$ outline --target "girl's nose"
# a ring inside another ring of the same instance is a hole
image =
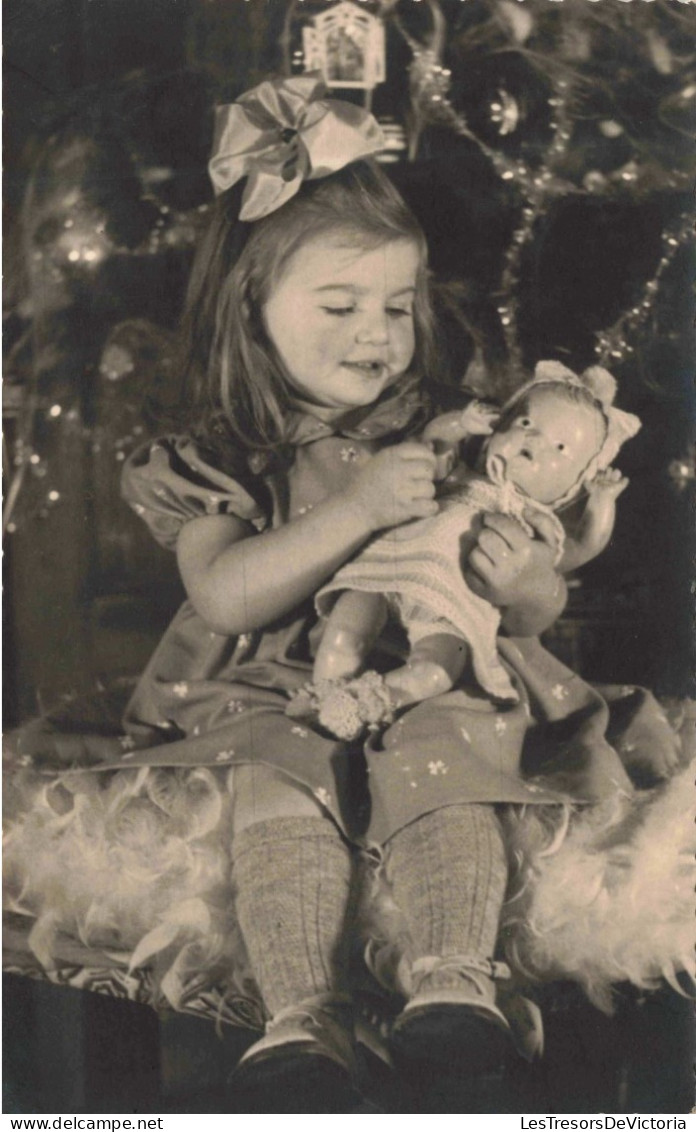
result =
[[[389,340],[389,331],[388,320],[385,312],[375,312],[373,315],[367,316],[358,329],[356,335],[356,342],[363,344],[386,345]]]

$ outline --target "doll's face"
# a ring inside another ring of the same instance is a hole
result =
[[[286,369],[287,376],[296,393],[319,408],[335,412],[369,405],[408,369],[413,356],[415,341],[413,308],[420,253],[414,242],[400,239],[366,249],[348,245],[345,234],[336,233],[310,240],[293,255],[266,303],[263,311],[267,331]]]
[[[562,497],[579,481],[583,473],[602,446],[606,431],[602,414],[590,405],[569,400],[550,389],[534,389],[514,407],[513,414],[490,439],[487,449],[487,466],[495,458],[503,475],[530,497],[545,504],[551,504]]]

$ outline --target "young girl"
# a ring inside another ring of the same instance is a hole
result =
[[[564,573],[591,560],[609,543],[615,520],[615,500],[628,483],[610,464],[623,440],[638,432],[638,419],[614,408],[615,382],[607,372],[596,366],[580,379],[557,362],[539,363],[533,380],[515,394],[500,413],[475,401],[461,412],[437,417],[424,428],[423,440],[436,446],[446,471],[459,440],[492,433],[478,459],[481,473],[472,473],[463,463],[447,476],[440,490],[440,514],[382,534],[318,592],[316,603],[320,614],[331,610],[314,665],[314,682],[288,709],[296,716],[314,704],[321,724],[342,738],[355,738],[367,723],[391,718],[394,710],[449,690],[460,680],[468,664],[483,691],[502,701],[518,698],[497,655],[498,611],[470,590],[461,572],[485,510],[514,515],[524,524],[524,513],[540,511],[550,516],[588,491],[580,520],[569,538],[556,519],[557,558]],[[411,647],[408,663],[387,674],[382,683],[373,672],[355,681],[385,624],[390,608],[407,630]]]
[[[401,904],[418,927],[413,998],[400,1027],[401,1045],[421,1043],[420,1008],[442,1002],[458,1016],[446,1030],[492,1029],[493,1055],[498,1056],[497,1031],[507,1025],[495,1005],[492,959],[506,876],[502,839],[493,810],[463,786],[440,794],[432,773],[396,821],[373,795],[371,821],[365,812],[362,761],[344,746],[286,717],[287,698],[304,684],[318,637],[312,599],[318,588],[377,531],[435,514],[435,458],[427,445],[411,439],[441,405],[421,382],[430,364],[431,327],[424,237],[410,212],[376,165],[347,162],[381,146],[373,121],[354,109],[319,100],[313,79],[266,84],[223,112],[211,170],[222,195],[193,281],[193,363],[206,375],[209,412],[197,437],[169,437],[137,453],[125,472],[124,493],[161,541],[175,548],[189,599],[158,648],[129,707],[126,724],[141,746],[178,739],[159,754],[168,761],[235,762],[232,858],[238,922],[270,1017],[267,1034],[245,1056],[238,1077],[264,1094],[271,1079],[307,1091],[309,1073],[337,1099],[354,1074],[351,1008],[347,995],[345,944],[354,898],[352,843],[392,840],[392,861]],[[548,544],[523,533],[512,520],[494,520],[478,586],[534,628],[553,618],[562,600]],[[282,178],[268,173],[269,159],[257,159],[251,124],[260,111],[274,117],[269,136]],[[487,789],[485,801],[528,799],[529,791],[513,767],[503,790]],[[447,748],[430,738],[413,740],[426,767]],[[240,212],[238,192],[223,191],[243,171],[250,173]],[[369,756],[394,767],[388,777],[403,780],[403,769],[388,755]],[[463,725],[466,707],[439,703]],[[311,179],[298,183],[307,144]],[[347,168],[324,178],[319,173],[338,164]],[[335,156],[322,154],[318,130]],[[296,118],[282,119],[290,101]]]
[[[220,111],[211,173],[220,197],[193,274],[189,315],[190,428],[139,449],[125,469],[124,495],[161,543],[175,550],[188,597],[152,658],[127,709],[123,738],[82,733],[72,741],[28,726],[15,741],[19,758],[51,752],[107,770],[108,791],[119,788],[118,768],[140,766],[161,811],[181,826],[159,768],[216,767],[231,773],[232,813],[228,832],[236,917],[269,1021],[237,1070],[236,1088],[247,1090],[249,1111],[350,1111],[356,1061],[347,958],[356,896],[355,846],[385,845],[393,894],[409,928],[405,983],[408,999],[391,1035],[392,1048],[405,1064],[433,1060],[439,1072],[476,1073],[499,1060],[509,1025],[496,1003],[494,951],[507,874],[505,852],[494,804],[598,800],[631,785],[604,733],[610,717],[605,701],[529,639],[501,640],[500,648],[518,699],[503,710],[477,688],[458,688],[417,705],[363,751],[289,719],[286,705],[309,677],[320,634],[313,595],[376,532],[435,515],[436,456],[417,438],[432,415],[464,407],[458,391],[430,385],[432,331],[424,234],[380,168],[364,158],[382,145],[375,120],[356,107],[325,99],[318,83],[309,77],[266,83]],[[472,590],[499,609],[507,633],[535,634],[553,621],[564,603],[564,587],[554,568],[554,523],[542,513],[531,517],[532,535],[509,515],[487,515],[465,571]],[[128,774],[121,776],[126,794],[136,788]]]

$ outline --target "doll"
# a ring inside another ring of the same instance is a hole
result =
[[[500,412],[475,400],[462,411],[438,416],[425,428],[422,439],[435,447],[441,481],[438,515],[383,532],[318,592],[316,605],[328,620],[314,666],[314,682],[290,705],[292,714],[318,709],[320,723],[342,738],[353,738],[368,725],[390,720],[394,711],[450,690],[470,666],[478,686],[497,701],[517,701],[516,693],[499,659],[496,641],[501,613],[471,590],[461,569],[480,534],[482,512],[501,512],[515,517],[527,533],[533,533],[534,514],[544,513],[551,519],[556,561],[562,573],[574,570],[598,555],[608,544],[614,526],[616,500],[629,481],[610,465],[622,443],[640,429],[638,418],[614,408],[615,381],[607,371],[595,366],[579,378],[556,361],[538,364],[533,379],[511,397]],[[410,645],[409,662],[382,677],[371,671],[358,677],[389,615],[395,616],[407,631]],[[475,435],[488,436],[474,472],[462,462],[454,467],[457,443]],[[586,495],[585,507],[572,530],[566,533],[556,513]]]

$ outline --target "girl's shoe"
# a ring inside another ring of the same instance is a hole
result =
[[[506,977],[510,974],[505,966],[471,956],[456,956],[446,958],[426,957],[416,961],[412,968],[413,992],[409,1001],[394,1023],[391,1036],[391,1047],[396,1061],[407,1065],[415,1062],[455,1068],[459,1066],[469,1073],[483,1073],[499,1069],[505,1061],[510,1045],[510,1028],[504,1016],[495,1004],[494,977]],[[447,985],[438,987],[437,974],[448,974]]]
[[[284,1009],[267,1024],[265,1035],[247,1050],[230,1079],[230,1085],[238,1102],[246,1102],[249,1107],[237,1111],[276,1113],[351,1113],[361,1099],[355,1087],[356,1067],[352,1028],[348,1023],[350,1007],[339,1000],[319,996]]]

